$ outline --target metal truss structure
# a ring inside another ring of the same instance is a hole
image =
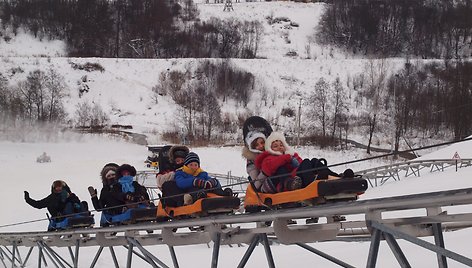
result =
[[[142,259],[152,267],[179,267],[178,257],[173,249],[177,246],[213,243],[213,248],[210,267],[218,267],[219,250],[221,245],[248,244],[247,250],[235,266],[244,268],[257,244],[262,244],[265,250],[268,267],[275,267],[276,263],[271,252],[271,246],[275,243],[296,245],[343,267],[354,267],[335,257],[314,248],[306,243],[321,241],[352,240],[371,240],[366,267],[375,267],[381,239],[386,241],[401,267],[411,267],[396,240],[402,239],[436,253],[439,267],[447,267],[448,258],[472,267],[472,259],[447,250],[443,237],[443,231],[472,227],[472,213],[448,214],[447,207],[472,204],[472,188],[463,189],[377,199],[332,203],[317,206],[278,210],[249,214],[220,215],[191,219],[100,228],[76,229],[54,232],[22,232],[0,233],[0,260],[4,267],[22,267],[27,266],[34,249],[39,251],[35,266],[42,267],[51,264],[56,267],[79,267],[80,248],[91,247],[98,249],[91,264],[80,263],[80,267],[94,267],[106,247],[110,251],[115,267],[133,267],[133,256]],[[425,210],[425,216],[394,218],[384,217],[383,212],[411,210],[412,209]],[[165,264],[152,249],[146,247],[160,245],[169,249],[172,259],[172,264]],[[355,221],[335,222],[331,221],[333,215],[360,215],[361,220]],[[115,251],[116,247],[125,247],[127,251],[126,264],[119,264]],[[310,219],[325,217],[327,221],[322,223],[310,223]],[[419,238],[433,235],[435,243],[430,243]],[[60,254],[59,248],[68,248],[68,254]],[[296,220],[297,224],[289,224],[290,220]]]

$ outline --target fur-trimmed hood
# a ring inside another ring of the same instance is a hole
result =
[[[246,146],[244,146],[242,150],[242,154],[241,152],[242,157],[246,159],[247,160],[249,160],[254,161],[259,154],[260,153],[257,153],[250,151],[248,147]]]
[[[107,184],[108,184],[107,180],[105,178],[106,174],[111,170],[115,171],[115,175],[117,172],[117,168],[118,170],[119,165],[115,163],[107,163],[102,169],[100,173],[100,178],[101,176],[102,183]]]
[[[188,154],[190,152],[189,148],[183,145],[175,145],[170,148],[168,153],[169,159],[171,163],[175,163],[176,153],[179,154],[179,157],[185,158]],[[181,156],[180,154],[181,152],[182,154]]]
[[[283,155],[281,154],[283,153],[274,151],[271,149],[271,145],[274,141],[279,140],[282,142],[285,148],[286,149],[285,154],[289,154],[292,155],[296,152],[287,144],[285,137],[283,133],[279,132],[272,132],[266,140],[265,145],[265,150],[271,154],[274,155]]]

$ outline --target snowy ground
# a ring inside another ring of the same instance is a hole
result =
[[[0,162],[2,190],[0,200],[5,204],[0,207],[1,225],[45,218],[45,210],[37,210],[27,205],[23,199],[23,191],[28,190],[33,198],[38,199],[47,195],[52,181],[63,178],[82,199],[88,200],[87,185],[100,186],[99,171],[104,164],[110,162],[129,163],[141,168],[147,151],[145,147],[118,141],[89,137],[77,142],[35,143],[22,143],[0,142]],[[389,183],[381,187],[369,189],[362,199],[402,195],[451,189],[467,188],[471,186],[470,180],[472,168],[462,168],[457,173],[452,168],[443,173],[425,174],[419,178],[406,178],[399,182]],[[230,170],[235,175],[244,175],[244,161],[240,155],[240,148],[225,148],[192,148],[200,155],[203,167],[210,172],[225,173]],[[333,264],[296,246],[280,246],[271,247],[278,267],[338,267]],[[357,267],[365,266],[370,242],[324,242],[311,244],[316,248],[341,259]],[[181,267],[209,267],[212,249],[204,245],[176,247]],[[400,245],[411,263],[412,267],[431,267],[435,265],[435,255],[414,245],[400,241]],[[466,249],[472,235],[472,230],[466,230],[445,233],[445,240],[447,248],[467,256],[470,252]],[[220,252],[219,267],[235,267],[248,247],[233,247],[223,246]],[[472,157],[472,142],[452,146],[435,152],[436,158],[450,158],[457,151],[462,158]],[[398,265],[386,244],[382,243],[377,267],[397,267]],[[41,221],[33,223],[0,228],[0,232],[45,230],[47,222]],[[263,248],[258,246],[246,267],[263,267],[267,265]],[[150,249],[166,263],[172,263],[166,247],[157,246]],[[81,265],[87,265],[91,262],[96,249],[84,248],[81,252]],[[349,160],[361,156],[344,152],[337,156],[333,155],[327,159],[332,162]],[[100,259],[97,267],[112,267],[112,260],[107,252]],[[34,161],[43,151],[52,157],[52,162],[40,164]],[[120,262],[125,263],[126,254],[123,248],[123,254],[119,255]],[[470,207],[462,207],[452,210],[457,213],[459,209],[470,212]],[[463,267],[450,260],[449,267]],[[365,167],[378,165],[378,163],[365,163]],[[36,262],[31,262],[29,267],[34,267]],[[306,154],[312,149],[304,148]],[[425,240],[432,241],[431,237]]]

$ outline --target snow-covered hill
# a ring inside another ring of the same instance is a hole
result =
[[[213,17],[258,20],[264,24],[264,33],[260,49],[260,59],[231,59],[233,65],[254,74],[257,79],[247,107],[242,107],[231,101],[222,103],[222,112],[228,114],[235,122],[239,115],[258,114],[274,122],[277,129],[294,132],[296,126],[294,118],[281,115],[281,110],[286,107],[297,111],[300,100],[302,101],[302,131],[309,131],[309,104],[307,97],[314,87],[319,78],[323,77],[329,83],[339,77],[347,93],[348,102],[352,103],[356,93],[352,90],[352,78],[362,72],[369,60],[348,58],[342,53],[333,49],[321,47],[310,41],[324,8],[323,4],[284,2],[246,2],[234,4],[234,12],[223,12],[223,4],[198,4],[202,21]],[[11,86],[25,79],[29,72],[39,69],[45,71],[52,68],[64,77],[69,89],[69,95],[66,99],[66,110],[71,120],[75,117],[76,103],[98,103],[110,118],[111,124],[132,125],[135,132],[148,134],[150,143],[161,143],[160,134],[170,130],[181,130],[183,126],[176,106],[170,96],[159,96],[157,105],[152,99],[152,88],[158,84],[160,74],[178,70],[195,69],[204,59],[145,59],[66,58],[57,55],[65,55],[64,44],[60,41],[37,41],[25,33],[21,33],[8,42],[0,41],[0,54],[1,58],[0,71],[9,79]],[[91,72],[73,69],[72,64],[83,64],[87,62],[97,63],[104,67],[104,72],[95,71]],[[402,59],[390,59],[389,64],[392,70],[404,63]],[[90,91],[79,98],[79,90],[85,83]],[[286,18],[281,22],[269,24],[267,18]],[[295,52],[298,56],[289,57],[285,54],[290,51]],[[364,136],[360,135],[355,138],[364,141]],[[356,115],[356,108],[349,111]],[[209,59],[216,62],[221,59]],[[263,102],[263,95],[267,96]]]

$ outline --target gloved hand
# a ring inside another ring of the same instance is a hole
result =
[[[30,199],[30,196],[28,191],[24,191],[24,198],[25,200]]]
[[[300,163],[299,163],[297,158],[293,156],[291,158],[291,165],[295,168],[299,167]]]
[[[211,187],[208,188],[214,188],[218,186],[219,184],[218,180],[215,178],[209,178],[211,179],[207,180],[208,181],[206,182],[211,184]]]
[[[97,196],[97,190],[91,186],[89,186],[88,189],[89,192],[91,197],[92,197],[92,198]]]
[[[210,180],[205,180],[197,178],[195,178],[193,183],[194,187],[202,189],[209,189],[213,188],[217,186],[217,182],[216,179],[212,178],[208,179]]]
[[[125,201],[134,202],[134,196],[131,192],[127,192],[125,196]]]

